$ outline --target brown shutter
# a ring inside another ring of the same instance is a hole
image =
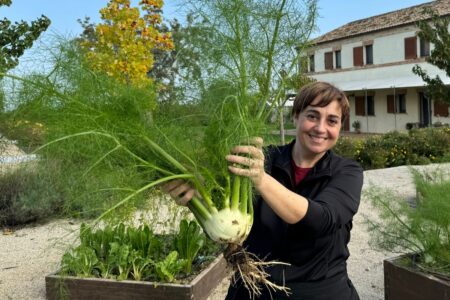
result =
[[[413,59],[417,58],[417,39],[414,35],[414,37],[411,37],[405,38],[404,42],[405,46],[405,59]]]
[[[353,50],[353,65],[356,66],[363,66],[363,47],[361,46],[359,47],[354,47]]]
[[[395,113],[395,106],[394,95],[387,95],[387,113]]]
[[[324,56],[325,62],[325,69],[328,70],[332,70],[333,68],[333,52],[326,52]]]
[[[363,96],[356,96],[355,99],[355,115],[362,116],[366,115],[365,114],[365,97]]]
[[[434,101],[434,116],[447,117],[449,116],[449,108],[448,104],[444,103],[440,101]]]

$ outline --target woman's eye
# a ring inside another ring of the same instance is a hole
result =
[[[338,124],[338,120],[332,119],[330,119],[329,122],[331,125],[337,125]]]
[[[307,118],[311,120],[314,120],[318,118],[314,115],[312,114],[307,114]]]

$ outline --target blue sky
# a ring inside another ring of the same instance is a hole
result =
[[[56,34],[66,36],[73,36],[78,35],[81,31],[81,27],[76,19],[82,19],[86,16],[90,17],[92,21],[99,22],[99,9],[107,5],[108,0],[13,0],[11,7],[0,7],[0,18],[6,17],[13,21],[18,21],[22,20],[29,21],[36,19],[43,14],[50,18],[52,22],[50,28],[44,35],[49,35]],[[430,1],[418,0],[345,0],[341,1],[331,0],[318,0],[319,12],[318,26],[319,30],[312,36],[317,36],[352,21],[419,4]],[[176,17],[181,20],[184,19],[181,12],[183,10],[179,6],[180,0],[166,0],[163,9],[165,18],[172,18]],[[138,0],[131,1],[137,4]]]
[[[77,34],[81,32],[81,28],[77,21],[85,16],[89,16],[93,21],[99,21],[99,9],[103,7],[107,4],[108,0],[13,0],[11,7],[0,7],[0,17],[6,17],[14,21],[18,21],[22,19],[28,21],[33,20],[43,14],[52,20],[50,31],[65,35],[72,34]],[[320,17],[318,21],[318,26],[320,31],[317,35],[325,33],[351,21],[368,17],[387,12],[427,2],[422,0],[346,0],[342,1],[330,0],[318,0],[319,11]],[[180,16],[180,8],[177,0],[166,0],[164,6],[164,13],[165,17],[170,18]]]

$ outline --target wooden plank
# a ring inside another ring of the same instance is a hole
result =
[[[62,277],[54,274],[46,276],[46,285],[47,299],[52,300],[60,299],[83,300],[117,300],[140,299],[166,300],[167,299],[187,300],[194,299],[202,300],[206,299],[212,291],[229,273],[227,270],[227,263],[221,254],[204,270],[198,275],[188,284],[174,284],[127,280],[120,281],[107,279],[95,278]]]
[[[226,277],[230,275],[231,271],[228,267],[226,260],[222,256],[217,258],[213,264],[212,264],[200,274],[192,281],[193,289],[193,293],[196,297],[193,299],[200,300],[205,300],[211,292],[211,286],[216,287]]]
[[[420,272],[416,270],[399,265],[397,261],[401,258],[397,257],[395,258],[384,260],[385,300],[426,300],[431,299],[450,300],[450,282],[441,279],[432,275]]]

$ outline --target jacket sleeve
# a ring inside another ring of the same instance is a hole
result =
[[[315,236],[321,236],[329,234],[340,228],[344,225],[350,222],[357,211],[359,206],[363,181],[363,171],[360,165],[353,161],[347,160],[346,163],[337,170],[328,183],[317,195],[314,199],[308,199],[309,204],[307,212],[305,216],[298,224],[298,225],[307,227]]]

